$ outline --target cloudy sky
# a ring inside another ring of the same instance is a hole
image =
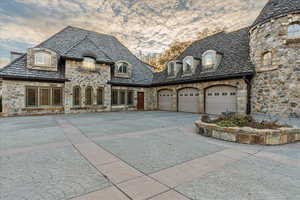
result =
[[[141,50],[146,53],[151,52],[153,53],[160,52],[175,40],[179,40],[183,41],[195,38],[198,32],[206,28],[218,28],[237,29],[251,24],[267,1],[268,0],[156,0],[0,0],[0,65],[8,60],[10,51],[16,51],[25,52],[26,48],[31,47],[41,42],[62,29],[66,26],[71,25],[113,35],[120,39],[129,49],[136,53]]]

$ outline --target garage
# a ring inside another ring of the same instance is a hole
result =
[[[158,100],[159,110],[166,111],[171,111],[172,109],[172,91],[168,90],[162,90],[158,92]]]
[[[187,89],[183,89],[178,92],[178,111],[180,112],[199,113],[199,92],[197,89],[193,88],[185,88]]]
[[[216,86],[210,88],[206,90],[206,96],[205,105],[206,113],[211,114],[220,114],[224,112],[236,112],[237,110],[237,90],[235,87],[227,86]]]

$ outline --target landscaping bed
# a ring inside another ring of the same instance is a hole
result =
[[[200,120],[195,122],[199,130],[199,134],[204,136],[211,137],[227,141],[248,144],[276,145],[290,143],[300,141],[300,129],[285,124],[281,124],[276,121],[264,121],[260,122],[256,121],[250,116],[237,116],[233,115],[229,116],[221,116],[215,119],[211,119],[206,115]]]

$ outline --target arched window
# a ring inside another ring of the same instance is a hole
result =
[[[80,87],[79,86],[75,86],[73,89],[73,105],[76,106],[80,106],[81,91]]]
[[[117,72],[121,74],[127,74],[128,72],[128,70],[129,64],[125,62],[119,62],[117,65]]]
[[[104,91],[103,93],[104,88],[98,88],[97,91],[97,105],[103,105],[103,104],[104,100],[103,102],[104,98]]]
[[[51,64],[51,55],[49,53],[40,51],[41,52],[36,52],[34,56],[35,65],[50,66]]]
[[[289,24],[288,31],[288,37],[289,39],[293,39],[300,38],[300,25],[299,23],[295,23],[290,25]]]
[[[212,52],[207,52],[204,56],[204,66],[207,67],[212,67],[214,64],[214,53]]]
[[[85,104],[88,105],[92,105],[93,103],[93,88],[91,87],[87,87],[85,91]]]
[[[170,63],[169,61],[168,68],[168,75],[170,76],[174,76],[175,74],[175,63],[176,62],[172,61]]]
[[[186,57],[183,61],[183,70],[185,74],[191,73],[192,71],[193,64],[194,60],[194,58],[190,56]]]
[[[90,57],[84,57],[83,63],[83,67],[88,70],[93,71],[96,69],[96,60],[94,58]]]
[[[263,67],[270,67],[272,64],[272,53],[268,51],[269,52],[265,52],[262,57],[262,63]]]

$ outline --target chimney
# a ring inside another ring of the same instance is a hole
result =
[[[10,60],[11,62],[20,57],[25,53],[16,52],[12,51],[10,53]]]

